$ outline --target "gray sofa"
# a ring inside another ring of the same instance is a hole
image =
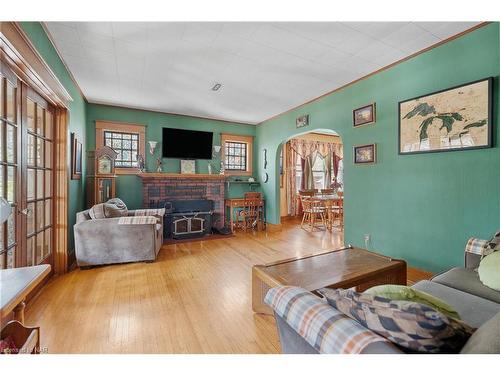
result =
[[[454,268],[436,276],[431,280],[420,281],[411,287],[430,294],[450,304],[459,314],[463,321],[475,328],[484,327],[473,334],[464,348],[463,352],[473,353],[484,339],[485,335],[494,335],[493,344],[489,346],[488,353],[500,353],[500,292],[491,289],[483,285],[479,279],[478,274],[475,270],[479,264],[480,256],[474,254],[466,253],[465,262],[465,268]],[[280,339],[282,353],[289,354],[317,354],[318,352],[281,317],[275,314],[276,321]],[[399,354],[403,353],[395,346],[384,341],[369,345],[361,352],[365,354]]]
[[[91,219],[89,215],[89,210],[77,213],[76,222],[74,226],[75,246],[76,259],[79,267],[131,262],[148,261],[154,261],[163,243],[163,217],[158,216],[159,222],[156,224],[132,224],[122,225],[118,224],[120,218]],[[134,216],[134,210],[128,210],[128,216]]]

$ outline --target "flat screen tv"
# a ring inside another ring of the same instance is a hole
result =
[[[195,159],[211,159],[212,157],[213,132],[196,131],[179,129],[163,128],[162,153],[164,158]]]

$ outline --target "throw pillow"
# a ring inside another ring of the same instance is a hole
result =
[[[500,249],[500,230],[497,230],[497,231],[494,235],[489,241],[487,246],[489,250],[496,251]]]
[[[490,288],[495,290],[500,291],[500,251],[496,251],[483,258],[480,263],[478,268],[478,272],[480,280],[484,285]]]
[[[497,313],[493,318],[489,320],[480,327],[477,330],[469,339],[461,351],[461,354],[496,354],[500,353],[500,313]]]
[[[394,301],[386,298],[357,293],[353,290],[333,289],[319,289],[329,304],[344,314],[354,319],[367,328],[384,337],[400,347],[410,352],[433,353],[458,353],[475,330],[462,322],[440,313],[428,306],[414,302],[404,301]]]
[[[122,215],[120,216],[127,216],[128,214],[128,209],[125,203],[119,198],[113,198],[109,200],[105,203],[116,205],[115,206],[122,211]]]
[[[101,203],[93,206],[89,211],[89,216],[93,219],[101,219],[119,217],[123,216],[123,210],[120,210],[116,205],[107,203]]]
[[[455,319],[460,319],[459,315],[453,307],[441,300],[427,293],[413,289],[411,287],[400,285],[379,285],[366,290],[364,293],[369,295],[383,297],[392,300],[399,300],[415,302],[429,306],[435,310],[440,312]]]
[[[19,351],[14,341],[13,337],[10,335],[3,339],[0,339],[0,354],[15,354]]]

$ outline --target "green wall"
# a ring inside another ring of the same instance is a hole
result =
[[[254,136],[256,127],[252,125],[246,125],[186,116],[168,114],[150,111],[138,110],[112,106],[93,104],[88,103],[87,108],[87,150],[95,149],[95,120],[103,120],[134,123],[146,125],[146,166],[148,172],[154,172],[156,168],[156,160],[161,154],[161,144],[158,145],[154,156],[150,155],[147,142],[152,140],[162,142],[162,127],[210,131],[214,131],[214,145],[220,145],[220,133],[228,133]],[[143,207],[142,198],[142,183],[139,177],[132,175],[123,175],[117,177],[116,187],[118,196],[124,200],[131,209]],[[163,159],[163,172],[178,173],[180,169],[180,159]],[[244,191],[249,189],[247,185],[232,185],[228,196],[242,196]],[[208,173],[208,160],[196,160],[196,173]],[[213,173],[219,172],[220,158],[212,159]],[[257,156],[254,151],[254,166],[256,163]]]
[[[86,129],[86,102],[59,57],[53,46],[39,22],[19,22],[22,28],[37,50],[69,93],[73,99],[69,104],[69,122],[68,145],[70,145],[70,133],[74,132],[82,140],[82,144],[85,145]],[[84,208],[84,177],[80,180],[69,180],[69,204],[68,208],[69,242],[69,248],[71,252],[74,248],[73,233],[73,228],[76,218],[76,213]],[[85,174],[85,158],[83,161],[83,177]],[[68,146],[68,166],[70,158],[70,149]]]
[[[500,225],[500,153],[497,146],[490,149],[398,156],[398,101],[491,76],[496,77],[494,85],[494,140],[498,139],[498,110],[499,98],[497,78],[500,72],[500,32],[498,23],[493,23],[424,53],[352,85],[257,126],[257,154],[261,154],[263,148],[267,148],[271,159],[268,166],[269,182],[262,187],[268,200],[268,219],[275,224],[279,222],[279,192],[277,176],[278,150],[283,141],[299,133],[295,126],[295,117],[309,113],[311,125],[305,130],[333,129],[342,137],[345,149],[344,173],[345,187],[345,242],[364,247],[364,234],[370,234],[372,238],[369,248],[391,256],[404,258],[409,264],[432,271],[437,271],[462,263],[465,244],[470,236],[489,238]],[[370,166],[354,166],[352,160],[352,145],[377,142],[378,163]],[[377,102],[377,124],[356,129],[352,128],[352,110],[370,102]],[[259,172],[262,173],[262,160],[259,160]]]

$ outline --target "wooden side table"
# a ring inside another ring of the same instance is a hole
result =
[[[47,264],[35,266],[0,270],[0,317],[2,321],[12,312],[14,312],[14,319],[24,325],[24,316],[25,300],[29,293],[33,291],[51,271],[51,266]]]

